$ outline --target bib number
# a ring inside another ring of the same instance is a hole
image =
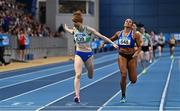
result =
[[[130,40],[123,39],[119,39],[120,46],[121,45],[130,45]]]
[[[75,40],[75,41],[80,42],[86,42],[86,35],[84,34],[77,34]]]

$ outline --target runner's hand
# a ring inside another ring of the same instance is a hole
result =
[[[114,43],[113,42],[113,47],[117,49],[118,49],[118,45]]]

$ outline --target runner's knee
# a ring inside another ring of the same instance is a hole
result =
[[[81,77],[81,75],[80,74],[76,74],[75,77],[76,79],[80,79]]]
[[[125,79],[126,81],[126,72],[121,72],[121,77],[123,81]]]

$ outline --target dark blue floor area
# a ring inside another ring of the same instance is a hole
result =
[[[49,65],[36,66],[28,68],[17,69],[15,70],[10,71],[0,72],[0,79],[3,78],[10,77],[18,75],[22,75],[28,72],[32,72],[37,71],[44,69],[52,68],[65,65],[72,64],[73,64],[73,61],[69,61],[60,63],[47,64]],[[96,59],[101,57],[105,54],[112,54],[117,52],[114,51],[110,51],[112,52],[105,52],[107,53],[104,52],[95,54],[94,57]]]
[[[127,76],[127,83],[128,83],[126,91],[127,101],[126,103],[120,103],[121,94],[120,85],[121,76],[118,68],[117,61],[117,51],[95,54],[94,65],[95,63],[95,74],[93,79],[87,79],[85,67],[83,70],[84,76],[82,76],[81,81],[81,92],[80,90],[81,103],[77,104],[73,102],[74,93],[73,82],[74,73],[73,62],[60,63],[42,66],[23,69],[16,71],[10,71],[5,74],[0,73],[0,83],[3,87],[3,83],[10,83],[10,87],[6,84],[6,86],[0,89],[0,111],[40,111],[38,110],[47,111],[72,111],[76,110],[81,111],[102,111],[159,111],[159,108],[161,101],[162,96],[170,69],[172,61],[169,55],[169,48],[165,47],[162,57],[157,57],[156,61],[151,64],[147,62],[148,69],[146,74],[142,74],[142,67],[138,64],[137,72],[139,77],[136,84],[129,84],[129,80]],[[180,109],[180,47],[176,47],[175,52],[175,57],[167,92],[165,99],[164,110],[167,111],[179,111]],[[35,71],[38,71],[46,69],[55,68],[55,67],[59,69],[54,70],[46,71],[42,77],[41,72],[36,75]],[[35,78],[29,81],[25,81],[26,77],[30,77],[33,76]],[[60,66],[64,66],[67,65],[72,65],[65,68]],[[15,77],[19,75],[23,75],[23,77]],[[65,72],[57,72],[63,70]],[[16,82],[10,82],[11,80]],[[13,77],[9,79],[8,77]],[[28,73],[32,72],[32,74]]]
[[[171,78],[170,81],[167,93],[165,106],[165,110],[173,110],[177,109],[175,110],[180,110],[180,60],[176,59],[175,58],[174,66],[172,70]]]
[[[44,110],[48,111],[49,110],[88,110],[92,111],[96,110],[101,106],[110,98],[117,93],[120,89],[120,81],[121,77],[120,76],[120,72],[117,73],[105,79],[101,80],[101,81],[82,90],[81,91],[81,103],[79,104],[74,104],[73,101],[74,94],[71,95],[59,101],[54,103],[47,107],[43,109],[42,110],[42,111]],[[142,70],[142,68],[137,68],[138,75]],[[128,84],[129,80],[127,77],[127,82]],[[147,66],[150,64],[146,64]],[[120,94],[119,97],[120,99]],[[100,96],[97,96],[98,95]]]
[[[7,87],[0,89],[0,95],[1,93],[0,100],[8,99],[7,98],[18,95],[18,94],[25,93],[25,92],[33,90],[44,86],[50,84],[66,79],[70,77],[73,77],[74,75],[74,70],[72,70],[67,72],[66,72],[46,77],[45,77],[38,79],[32,81],[26,82],[19,84],[13,86]],[[111,60],[109,61],[95,65],[95,68],[99,68],[105,65],[107,65],[115,62],[115,60]],[[86,72],[84,68],[83,73]],[[16,90],[15,92],[13,91]],[[5,92],[7,93],[4,93]]]
[[[0,79],[3,78],[10,77],[18,75],[22,75],[28,72],[32,72],[37,71],[44,69],[52,68],[57,67],[61,65],[66,65],[74,63],[71,61],[68,62],[58,63],[51,64],[40,66],[36,66],[28,68],[19,69],[10,71],[0,72]]]
[[[49,106],[41,110],[96,110],[106,101],[113,95],[120,90],[119,85],[120,78],[119,73],[117,73],[109,77],[104,79],[99,82],[88,87],[82,90],[81,91],[81,103],[79,104],[74,104],[72,103],[74,95],[74,94],[71,95]],[[92,107],[87,107],[90,106]],[[98,95],[100,96],[97,96]]]

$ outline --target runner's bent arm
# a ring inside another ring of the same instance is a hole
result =
[[[134,35],[134,40],[135,40],[137,45],[137,49],[133,56],[133,57],[137,57],[140,52],[141,52],[141,48],[143,44],[143,41],[140,33],[135,32]]]
[[[68,32],[72,34],[74,33],[74,30],[73,29],[69,29],[67,25],[65,23],[64,28],[64,29]]]

